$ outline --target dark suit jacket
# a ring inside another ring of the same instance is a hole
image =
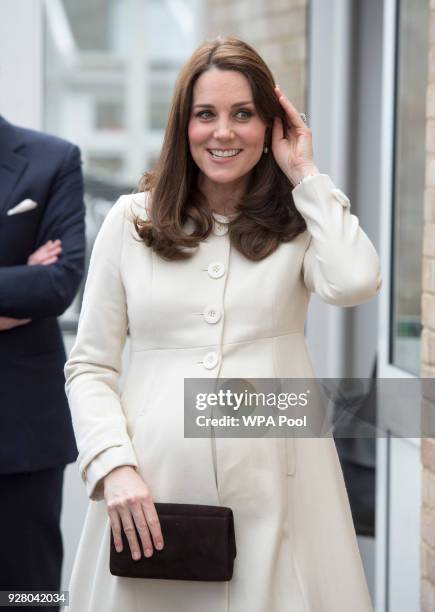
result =
[[[57,319],[71,303],[78,289],[83,274],[85,248],[83,182],[79,149],[70,143],[53,136],[13,126],[0,116],[0,316],[32,319],[31,323],[6,331],[0,331],[0,474],[40,470],[75,461],[77,454],[68,405],[64,390],[64,373],[65,352]],[[56,264],[26,266],[28,256],[49,239],[61,239],[63,250]],[[39,204],[34,210],[8,216],[6,212],[28,197]]]

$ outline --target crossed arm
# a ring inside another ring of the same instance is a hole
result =
[[[85,247],[83,190],[83,179],[81,169],[80,153],[77,147],[70,146],[51,186],[50,193],[38,233],[36,244],[40,245],[28,258],[26,265],[0,267],[0,332],[22,325],[27,325],[32,319],[61,315],[73,300],[83,274]]]
[[[62,245],[61,240],[58,239],[54,241],[50,240],[40,247],[29,256],[27,261],[27,265],[49,265],[55,263],[58,259],[59,256],[62,251]],[[0,316],[0,332],[3,331],[9,330],[15,327],[28,324],[32,320],[29,318],[21,319],[3,316]]]

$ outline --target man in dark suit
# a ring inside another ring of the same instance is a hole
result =
[[[0,551],[0,590],[59,590],[63,551],[59,525],[64,466],[76,459],[77,454],[68,405],[64,391],[64,373],[65,351],[57,318],[72,302],[83,276],[85,248],[83,182],[79,148],[56,137],[14,126],[0,116],[0,496],[0,521],[2,528]]]

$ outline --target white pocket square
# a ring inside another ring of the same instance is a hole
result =
[[[12,215],[26,212],[35,208],[39,205],[34,201],[28,198],[21,202],[11,209],[7,210],[7,215]]]

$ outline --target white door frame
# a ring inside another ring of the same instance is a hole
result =
[[[393,231],[393,198],[394,128],[396,32],[397,0],[384,0],[383,37],[383,72],[381,150],[380,192],[381,212],[380,225],[381,229],[380,242],[380,252],[383,281],[383,287],[380,295],[379,314],[378,378],[415,378],[414,376],[390,363],[390,333],[391,299],[390,295],[392,258],[391,248]],[[376,612],[403,612],[397,608],[391,609],[390,595],[394,578],[391,574],[390,543],[390,534],[392,519],[392,512],[397,512],[397,508],[392,508],[391,489],[393,450],[397,454],[397,447],[401,445],[410,445],[416,448],[419,457],[420,440],[412,438],[403,439],[385,438],[377,439],[376,504],[376,584],[375,608]],[[419,602],[415,601],[415,610],[420,610]],[[420,540],[419,529],[415,536]],[[408,607],[406,612],[412,612]]]

